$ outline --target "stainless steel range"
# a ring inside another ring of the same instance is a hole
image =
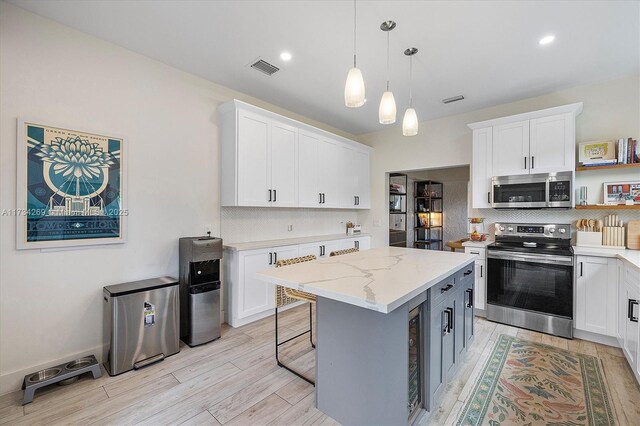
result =
[[[539,224],[495,223],[495,242],[487,247],[487,316],[489,320],[569,338],[573,337],[573,275],[574,271],[573,252],[570,241],[570,224]]]

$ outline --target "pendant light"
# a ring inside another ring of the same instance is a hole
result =
[[[389,88],[389,32],[396,27],[396,23],[393,21],[386,21],[381,24],[380,29],[387,33],[387,81],[386,90],[382,96],[379,108],[379,122],[382,124],[393,124],[396,120],[396,107],[395,98]]]
[[[418,48],[409,48],[404,51],[405,55],[409,56],[410,60],[410,84],[409,103],[409,107],[405,112],[403,120],[403,136],[415,136],[418,132],[418,121],[415,109],[413,109],[412,104],[412,62],[413,56],[418,52]]]
[[[356,63],[356,29],[357,17],[356,0],[354,0],[354,44],[353,67],[349,70],[345,86],[344,96],[345,98],[345,106],[352,108],[356,108],[365,104],[365,88],[362,74]]]

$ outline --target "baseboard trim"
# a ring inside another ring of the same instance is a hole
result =
[[[574,338],[578,338],[584,340],[590,341],[601,344],[614,347],[620,347],[617,338],[596,333],[581,330],[577,329],[574,329]]]
[[[25,375],[53,366],[65,363],[89,355],[94,355],[101,365],[103,361],[103,351],[104,345],[100,345],[93,348],[78,353],[72,354],[40,364],[2,374],[0,374],[0,395],[4,395],[13,392],[21,390],[23,381]]]

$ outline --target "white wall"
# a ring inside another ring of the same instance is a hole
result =
[[[637,139],[640,135],[640,79],[638,74],[602,83],[577,87],[541,96],[458,115],[420,123],[419,135],[412,137],[402,137],[401,123],[382,131],[359,136],[358,140],[373,147],[371,155],[371,211],[359,213],[359,219],[366,231],[372,233],[372,246],[381,246],[388,244],[387,217],[387,185],[385,174],[392,171],[429,169],[470,164],[472,133],[466,124],[576,102],[584,102],[584,109],[576,122],[576,142],[617,139],[624,137],[633,137]],[[592,203],[602,198],[602,181],[637,178],[637,171],[617,171],[604,173],[588,172],[578,175],[576,185],[588,185]]]
[[[0,394],[17,389],[25,373],[88,353],[102,354],[102,286],[167,274],[177,276],[177,241],[180,236],[204,234],[204,224],[213,225],[213,235],[220,234],[219,175],[219,152],[216,106],[235,97],[346,137],[353,136],[201,79],[7,4],[0,1],[0,184],[0,210],[16,208],[16,118],[23,116],[125,136],[129,142],[128,181],[129,232],[127,244],[48,252],[15,250],[15,217],[0,217]],[[315,221],[308,221],[308,232],[314,232]]]

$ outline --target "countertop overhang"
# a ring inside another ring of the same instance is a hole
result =
[[[384,247],[278,268],[273,268],[256,273],[256,279],[303,291],[319,296],[384,313],[389,313],[439,282],[454,272],[474,262],[476,256],[468,254],[393,247]]]

